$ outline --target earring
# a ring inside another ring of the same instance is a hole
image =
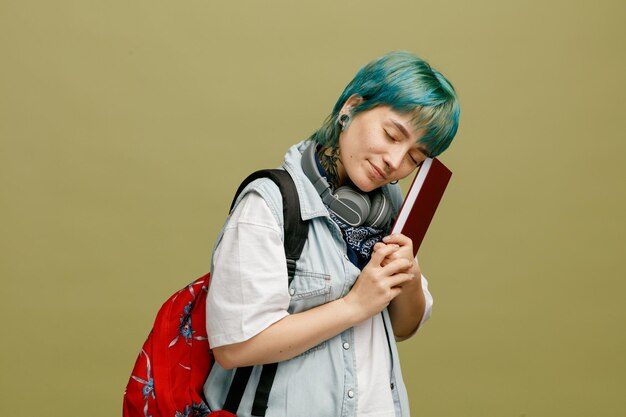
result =
[[[338,117],[338,123],[341,127],[342,132],[347,127],[350,122],[350,116],[347,114],[340,114]]]

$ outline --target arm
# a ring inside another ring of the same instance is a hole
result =
[[[421,322],[425,309],[425,298],[421,283],[421,275],[418,273],[414,279],[404,285],[402,293],[391,302],[388,309],[393,330],[397,341],[402,341],[407,339],[413,335]]]
[[[397,250],[388,257],[391,260],[402,258],[410,260],[411,264],[408,272],[415,277],[402,285],[402,293],[391,302],[388,309],[395,337],[398,342],[409,338],[414,334],[421,322],[425,311],[426,301],[422,285],[421,272],[419,265],[413,255],[412,243],[411,239],[401,234],[395,234],[387,237],[383,240],[384,244],[380,243],[374,248],[379,248],[385,245],[395,245]]]
[[[403,291],[401,285],[413,277],[403,271],[409,267],[407,259],[395,259],[382,267],[380,263],[397,248],[388,246],[377,251],[363,270],[352,289],[345,297],[300,313],[289,315],[276,322],[253,337],[243,342],[220,346],[213,350],[215,358],[222,367],[226,369],[251,365],[277,362],[290,359],[383,310],[391,300]]]
[[[358,323],[357,314],[353,307],[343,298],[300,313],[289,315],[280,320],[247,341],[218,347],[212,350],[217,361],[223,368],[228,369],[250,365],[272,363],[287,360],[296,356],[351,327]]]

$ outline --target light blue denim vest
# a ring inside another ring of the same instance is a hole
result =
[[[358,397],[357,374],[355,363],[353,328],[349,328],[340,334],[289,360],[279,363],[269,399],[266,417],[356,417]],[[291,147],[285,157],[283,168],[289,172],[293,178],[298,191],[302,220],[309,220],[309,235],[296,269],[295,277],[289,289],[291,296],[289,313],[298,313],[345,296],[350,290],[361,271],[350,262],[346,253],[346,245],[339,228],[330,218],[327,209],[310,181],[301,170],[301,154],[310,142],[304,141]],[[399,358],[387,308],[381,313],[387,332],[391,356],[391,369],[389,380],[397,417],[405,417],[410,415],[408,399],[400,368]],[[204,386],[204,391],[210,410],[220,410],[224,402],[235,370],[225,370],[216,362]],[[278,187],[269,178],[253,181],[241,194],[238,201],[249,191],[254,190],[264,198],[282,228],[283,224],[282,201]],[[237,414],[246,417],[250,414],[261,367],[255,366]],[[388,185],[382,189],[392,203],[395,214],[399,209],[403,198],[398,185]],[[219,244],[223,234],[223,229],[214,245]]]

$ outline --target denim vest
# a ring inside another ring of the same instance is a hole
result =
[[[358,397],[357,376],[355,360],[353,328],[349,328],[340,334],[291,359],[279,363],[269,399],[266,417],[356,417]],[[300,259],[297,264],[295,276],[289,290],[291,297],[288,313],[297,313],[343,297],[348,293],[358,277],[360,270],[350,262],[346,253],[346,245],[339,228],[330,218],[327,209],[310,181],[301,169],[301,154],[311,141],[304,141],[288,149],[283,166],[293,178],[298,191],[302,220],[309,220],[309,234]],[[405,417],[410,415],[408,399],[400,368],[399,358],[388,312],[386,308],[381,314],[387,333],[391,358],[391,369],[389,380],[397,417]],[[235,370],[224,370],[216,361],[204,386],[204,391],[210,410],[221,410]],[[241,194],[238,201],[249,191],[254,190],[264,198],[282,229],[283,223],[281,195],[277,186],[269,178],[253,181]],[[239,416],[249,417],[256,388],[260,376],[261,366],[255,366],[237,414]],[[403,198],[398,185],[386,185],[382,190],[392,203],[395,215],[399,209]],[[219,244],[223,234],[223,229],[214,246]]]

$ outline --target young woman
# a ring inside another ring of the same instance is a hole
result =
[[[395,342],[412,336],[420,325],[430,316],[432,299],[413,253],[411,239],[402,235],[387,235],[403,199],[396,181],[411,174],[425,158],[437,156],[447,149],[456,134],[460,110],[454,88],[441,74],[415,55],[405,52],[392,52],[365,65],[344,90],[327,121],[308,139],[289,148],[282,167],[292,176],[298,191],[301,217],[309,223],[308,237],[293,280],[289,286],[283,243],[283,215],[280,189],[269,179],[256,180],[244,190],[217,240],[212,259],[212,279],[207,300],[207,328],[216,363],[204,386],[210,410],[222,409],[235,368],[279,362],[268,400],[266,416],[314,417],[396,417],[409,415],[409,406]],[[261,367],[255,366],[236,415],[250,416]],[[365,201],[365,212],[355,220],[334,202],[343,198]]]

